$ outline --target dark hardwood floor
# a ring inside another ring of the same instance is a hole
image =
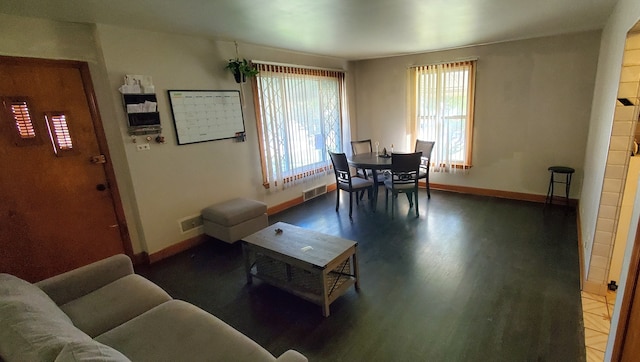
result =
[[[361,279],[359,293],[352,289],[331,305],[331,316],[323,318],[320,307],[256,280],[247,286],[240,243],[230,245],[213,239],[195,248],[149,266],[138,267],[136,271],[157,283],[175,298],[189,301],[210,312],[256,341],[277,356],[289,349],[296,349],[313,361],[585,361],[585,353],[579,280],[579,260],[575,211],[554,205],[545,207],[541,204],[436,191],[428,202],[423,189],[420,195],[420,217],[416,218],[405,197],[400,195],[394,221],[384,207],[384,192],[382,188],[377,212],[373,213],[366,201],[354,208],[352,222],[348,216],[348,194],[343,193],[340,213],[335,212],[335,191],[270,217],[270,223],[280,221],[358,241]]]

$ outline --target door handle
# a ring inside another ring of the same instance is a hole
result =
[[[95,156],[91,156],[90,158],[90,162],[94,164],[102,164],[106,163],[106,159],[105,155],[97,155]]]

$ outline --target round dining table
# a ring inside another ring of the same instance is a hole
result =
[[[376,204],[377,205],[378,189],[377,185],[379,184],[378,177],[379,173],[378,171],[391,169],[391,155],[385,156],[381,154],[371,153],[359,153],[361,154],[352,155],[347,158],[349,165],[353,167],[372,171],[372,175],[375,187],[374,188],[374,209]]]

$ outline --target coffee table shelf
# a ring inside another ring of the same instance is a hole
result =
[[[352,286],[358,289],[357,242],[301,228],[280,222],[255,233],[243,239],[243,247],[248,284],[252,284],[252,278],[256,277],[263,281],[323,307],[323,316],[329,316],[329,305],[348,290]]]

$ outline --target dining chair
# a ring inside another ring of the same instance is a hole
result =
[[[426,141],[418,139],[417,138],[415,146],[415,152],[422,152],[421,162],[418,179],[425,179],[426,183],[427,195],[428,199],[430,199],[430,184],[429,177],[430,163],[431,155],[436,141]]]
[[[371,153],[373,152],[371,139],[367,139],[365,140],[361,140],[351,141],[352,154],[355,155],[365,153]],[[366,179],[373,178],[373,171],[368,169],[364,169],[356,168],[356,172],[358,176]],[[383,179],[378,178],[378,182],[376,186],[383,184]],[[360,192],[360,199],[363,199],[364,191]],[[380,172],[384,174],[384,169]]]
[[[412,197],[415,199],[415,207],[416,217],[419,217],[418,198],[418,180],[419,170],[421,162],[422,152],[415,152],[406,154],[392,153],[391,176],[385,180],[385,209],[388,209],[389,190],[392,194],[392,218],[394,218],[395,199],[399,193],[405,193],[412,208],[414,203]]]
[[[373,152],[371,139],[365,139],[367,140],[363,140],[351,141],[351,145],[353,153],[354,154],[364,153],[368,153]]]
[[[364,140],[351,141],[352,154],[355,155],[365,153],[371,153],[373,152],[371,139]],[[372,175],[370,170],[360,169],[356,169],[357,174],[361,177],[366,178]]]
[[[364,153],[373,153],[372,143],[371,139],[352,141],[351,142],[352,151],[353,155]],[[373,177],[372,170],[356,169],[357,173],[362,177],[366,178]],[[384,184],[384,177],[378,179],[378,185]],[[389,170],[380,170],[379,173],[385,175],[389,173]]]
[[[329,151],[335,175],[337,188],[336,193],[336,213],[339,209],[340,197],[340,190],[349,192],[349,217],[352,218],[352,212],[353,194],[356,193],[356,204],[359,204],[359,199],[357,196],[357,192],[367,190],[369,199],[373,204],[373,199],[372,195],[373,189],[373,180],[357,177],[352,177],[350,168],[348,164],[347,158],[344,153],[336,153]]]

